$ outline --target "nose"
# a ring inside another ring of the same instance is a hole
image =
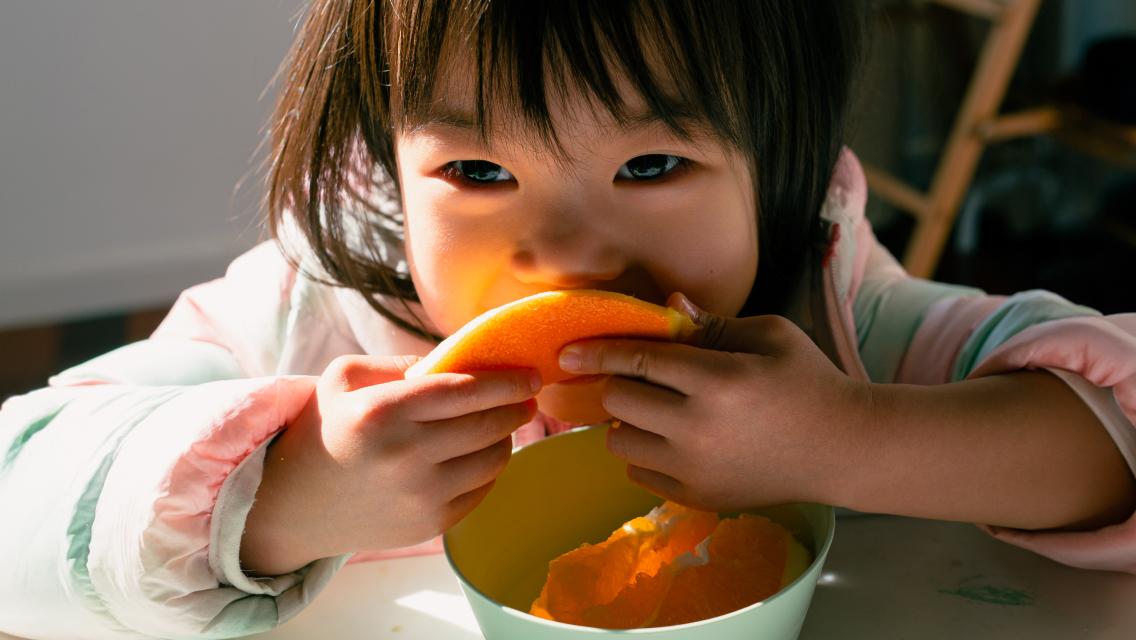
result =
[[[618,278],[627,267],[627,259],[617,242],[611,215],[594,209],[589,210],[583,203],[560,203],[529,213],[525,222],[527,232],[519,238],[512,257],[512,267],[518,280],[527,284],[535,284],[560,289],[589,287]]]

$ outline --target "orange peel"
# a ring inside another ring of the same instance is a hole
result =
[[[619,293],[595,290],[557,290],[528,296],[482,313],[446,339],[406,371],[407,378],[433,373],[450,372],[464,373],[476,371],[531,368],[539,370],[544,386],[576,377],[560,369],[558,362],[559,353],[568,343],[591,338],[638,338],[664,340],[681,340],[696,330],[693,321],[681,312]]]

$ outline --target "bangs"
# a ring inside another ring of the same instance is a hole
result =
[[[439,121],[475,128],[486,141],[493,126],[515,127],[534,135],[555,151],[562,151],[548,103],[585,104],[597,117],[602,110],[620,127],[658,120],[683,139],[709,134],[738,149],[747,147],[743,77],[744,48],[736,24],[742,18],[733,2],[707,3],[588,0],[564,2],[536,2],[529,0],[473,0],[465,2],[397,2],[385,30],[385,59],[389,61],[389,84],[397,89],[391,97],[391,126],[402,131]],[[468,81],[468,114],[439,111],[439,91],[442,84]],[[643,106],[633,109],[628,103],[627,90],[637,93]]]

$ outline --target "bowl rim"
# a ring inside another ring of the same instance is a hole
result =
[[[467,579],[455,563],[450,550],[449,531],[443,533],[443,550],[448,564],[464,589],[470,589],[488,602],[505,611],[507,615],[520,616],[536,623],[569,629],[583,629],[625,634],[648,633],[656,633],[662,630],[678,630],[706,624],[742,614],[750,610],[755,609],[777,599],[794,588],[811,573],[827,556],[835,537],[835,510],[830,504],[799,502],[790,504],[814,504],[824,509],[828,527],[828,533],[819,549],[815,553],[812,561],[799,576],[769,597],[739,609],[711,618],[681,624],[658,627],[643,627],[627,629],[611,629],[572,624],[539,617],[503,604],[489,596]],[[523,446],[514,448],[514,452],[539,443],[576,432],[594,428],[600,428],[600,425],[585,425],[546,437]]]

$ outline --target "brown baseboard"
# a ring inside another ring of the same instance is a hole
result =
[[[64,323],[0,330],[0,399],[44,386],[50,376],[64,369],[128,343],[147,338],[151,334],[168,312],[168,305],[157,308],[138,310]]]
[[[133,312],[125,317],[125,337],[127,343],[148,338],[162,321],[169,311],[169,307],[163,307]]]
[[[44,385],[48,377],[55,372],[60,359],[62,328],[58,325],[0,331],[0,397],[32,389]]]

